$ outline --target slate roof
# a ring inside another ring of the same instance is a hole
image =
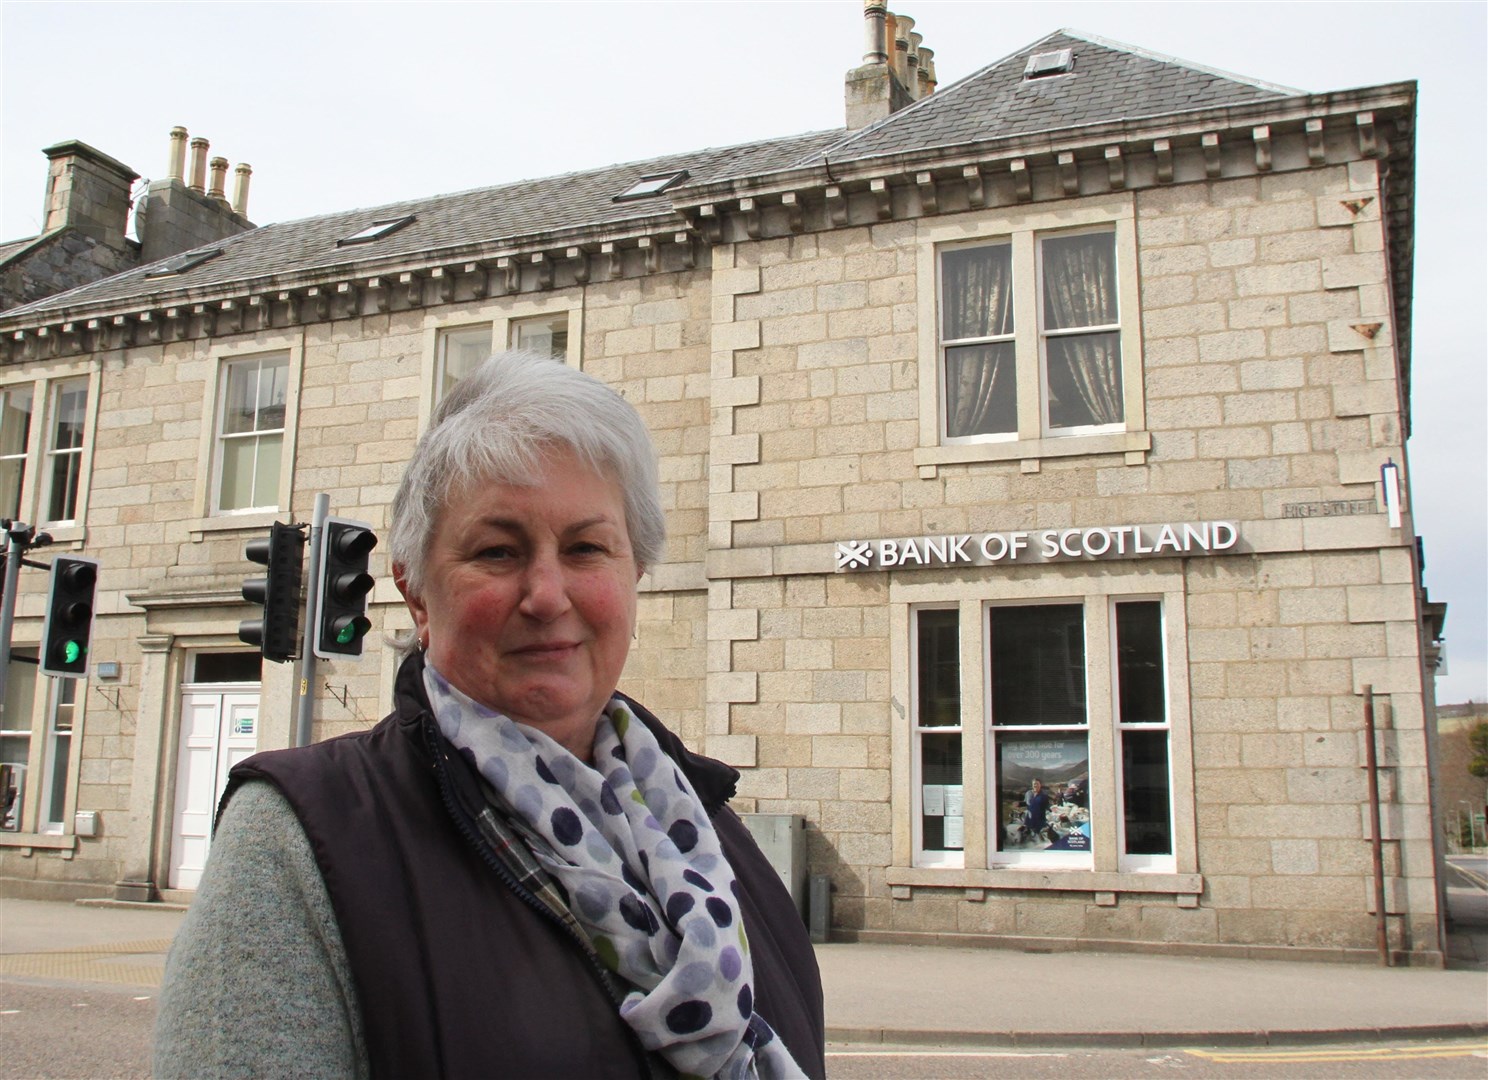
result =
[[[867,128],[848,134],[824,151],[835,162],[1077,127],[1297,96],[1305,91],[1271,85],[1208,69],[1130,46],[1063,28]],[[1030,55],[1066,49],[1073,50],[1073,70],[1069,73],[1025,81],[1024,71]]]
[[[678,154],[552,177],[267,225],[217,242],[223,253],[178,277],[148,278],[149,265],[0,313],[0,322],[9,324],[59,313],[234,284],[271,288],[284,281],[395,266],[401,261],[458,258],[544,237],[626,230],[648,221],[664,229],[674,212],[668,195],[616,203],[612,198],[644,175],[686,168],[690,177],[678,191],[820,164],[824,154],[834,163],[1139,118],[1282,99],[1303,93],[1230,75],[1068,30],[1057,31],[859,132],[827,131]],[[1022,71],[1030,54],[1072,48],[1073,72],[1025,82]],[[415,222],[371,244],[340,247],[336,242],[378,220],[414,214]]]
[[[691,182],[710,182],[774,171],[841,136],[836,130],[721,148],[705,149],[563,175],[266,225],[193,250],[220,248],[223,253],[177,277],[146,277],[158,262],[0,313],[5,320],[72,306],[97,304],[181,288],[206,289],[216,285],[368,264],[377,264],[516,241],[536,235],[635,222],[673,213],[666,195],[617,202],[613,199],[642,176],[686,169]],[[414,215],[416,221],[373,243],[337,247],[337,242],[378,220]]]

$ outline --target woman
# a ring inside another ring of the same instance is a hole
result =
[[[802,924],[784,887],[727,804],[738,773],[688,751],[653,715],[615,690],[635,631],[637,579],[660,558],[665,537],[654,451],[638,414],[617,394],[575,369],[525,354],[498,355],[450,391],[417,447],[393,504],[390,543],[394,578],[413,615],[417,647],[398,672],[395,711],[370,731],[301,748],[260,754],[233,769],[204,879],[169,956],[157,1030],[156,1075],[719,1077],[824,1075],[820,977]]]

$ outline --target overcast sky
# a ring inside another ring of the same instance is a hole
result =
[[[178,124],[211,140],[211,153],[254,166],[249,216],[260,224],[650,157],[659,154],[842,126],[842,77],[863,53],[860,0],[655,3],[25,3],[3,0],[0,53],[0,242],[39,231],[45,178],[44,146],[80,138],[153,180],[166,174],[169,129]],[[1223,70],[1314,92],[1416,79],[1419,91],[1411,466],[1417,528],[1425,538],[1431,599],[1448,601],[1448,674],[1437,683],[1441,703],[1488,699],[1488,388],[1485,378],[1485,100],[1486,6],[1484,2],[1090,3],[903,0],[890,6],[916,19],[944,86],[1064,26]]]

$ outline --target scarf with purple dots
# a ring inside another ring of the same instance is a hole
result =
[[[805,1075],[765,1020],[753,1010],[753,970],[736,896],[737,884],[709,818],[688,779],[619,698],[612,700],[597,720],[592,768],[542,732],[512,720],[468,698],[426,662],[424,684],[441,733],[470,761],[488,785],[488,797],[508,818],[561,891],[601,962],[630,986],[618,1011],[648,1050],[659,1053],[685,1077],[792,1079]]]

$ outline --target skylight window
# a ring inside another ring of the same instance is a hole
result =
[[[1070,72],[1073,68],[1073,55],[1071,47],[1055,51],[1035,54],[1030,57],[1025,68],[1024,75],[1025,80],[1037,79]]]
[[[414,214],[401,217],[376,221],[349,236],[338,240],[338,246],[374,242],[402,228],[415,220]]]
[[[146,278],[155,278],[182,274],[222,254],[222,248],[212,248],[174,256],[146,273]]]
[[[613,201],[620,201],[643,198],[661,193],[688,178],[688,172],[683,169],[670,172],[644,176],[623,192],[615,196]]]

